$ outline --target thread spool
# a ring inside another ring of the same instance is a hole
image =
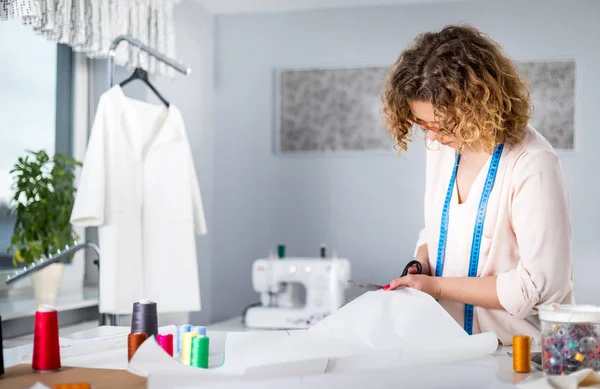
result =
[[[529,373],[531,370],[530,337],[526,335],[514,335],[513,338],[513,368],[515,372],[522,373]]]
[[[181,356],[181,362],[187,365],[190,365],[191,351],[192,340],[193,338],[198,336],[198,333],[194,332],[187,332],[182,335]]]
[[[184,324],[177,327],[177,337],[176,341],[177,345],[176,349],[178,354],[181,354],[181,344],[182,336],[183,334],[191,331],[191,325],[187,324]]]
[[[278,250],[278,256],[281,260],[282,259],[285,257],[286,248],[284,244],[279,244],[278,247],[277,252]]]
[[[205,336],[207,335],[207,331],[206,327],[202,326],[195,326],[191,328],[190,332],[197,332],[198,334],[198,336]]]
[[[585,323],[568,324],[549,321],[545,319],[542,323],[542,362],[544,373],[551,375],[558,375],[569,374],[583,369],[590,368],[596,370],[600,370],[598,359],[600,355],[600,338],[595,335],[595,323]]]
[[[190,365],[201,368],[208,368],[209,358],[209,338],[204,336],[202,337],[195,337],[192,339],[191,352],[191,358]]]
[[[47,372],[59,370],[61,366],[59,342],[58,321],[58,313],[56,309],[48,305],[43,305],[35,312],[34,338],[33,347],[32,370],[40,372]]]
[[[4,366],[3,351],[2,353],[3,347],[2,327],[2,319],[0,315],[0,375],[1,377],[4,373]]]
[[[158,335],[157,303],[147,300],[141,300],[133,304],[132,321],[130,333],[146,333],[148,337]]]
[[[128,334],[128,361],[130,361],[137,350],[141,345],[148,337],[147,333],[139,332],[137,333],[132,333]]]
[[[156,337],[157,342],[172,358],[173,356],[173,335],[171,334],[157,334]]]

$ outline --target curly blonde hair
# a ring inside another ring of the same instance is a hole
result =
[[[409,101],[423,101],[432,103],[441,126],[440,134],[442,138],[451,134],[457,138],[463,148],[465,144],[476,149],[490,151],[500,143],[514,145],[522,141],[531,110],[527,85],[520,77],[514,64],[503,53],[499,45],[471,26],[447,26],[438,32],[429,32],[419,35],[408,49],[403,51],[388,73],[384,91],[383,114],[387,129],[395,139],[395,148],[405,150],[412,136],[412,123],[407,119],[412,118]]]

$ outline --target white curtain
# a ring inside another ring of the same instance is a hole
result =
[[[38,34],[50,40],[71,46],[74,51],[85,53],[89,58],[106,58],[111,43],[118,35],[127,34],[171,58],[175,58],[175,39],[173,21],[174,6],[181,0],[0,0],[0,20],[20,18],[24,24],[30,26]],[[171,74],[174,70],[123,41],[116,50],[115,63],[127,67],[140,67],[152,74]]]

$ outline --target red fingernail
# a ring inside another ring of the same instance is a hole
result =
[[[388,290],[390,288],[390,284],[385,285],[382,289],[384,290]]]

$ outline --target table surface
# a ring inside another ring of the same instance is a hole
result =
[[[478,374],[488,375],[490,385],[486,387],[492,389],[515,388],[515,385],[524,380],[534,379],[542,376],[541,372],[534,370],[528,374],[517,373],[513,371],[512,360],[507,353],[511,348],[500,346],[495,353],[486,356],[472,361],[462,362],[456,366],[456,375],[451,375],[452,385],[457,385],[461,382],[468,382],[470,377],[465,377],[464,372],[465,366],[470,366],[474,369],[478,370]],[[122,326],[100,326],[62,337],[75,340],[83,340],[115,335],[124,335],[130,333],[130,328]],[[18,364],[22,357],[32,353],[32,344],[27,344],[17,347],[4,349],[4,354],[5,368]],[[238,317],[233,319],[208,326],[208,331],[251,331],[252,329],[242,326]],[[452,369],[452,365],[445,365],[444,370],[446,374],[445,380],[448,379],[447,371]]]

